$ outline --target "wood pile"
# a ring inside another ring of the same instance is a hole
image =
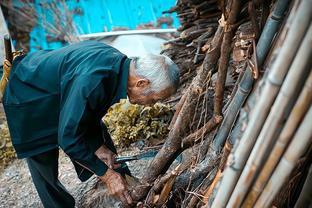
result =
[[[182,86],[181,97],[175,107],[176,111],[170,125],[170,132],[158,154],[152,161],[138,184],[132,187],[132,195],[137,207],[262,207],[269,207],[273,204],[279,207],[283,204],[291,203],[295,204],[301,189],[297,179],[297,194],[288,183],[289,177],[300,174],[302,185],[310,165],[312,133],[308,126],[312,121],[311,65],[312,9],[312,0],[244,1],[237,0],[219,1],[180,0],[169,12],[176,11],[181,19],[180,37],[168,42],[163,53],[169,56],[180,66],[182,83],[189,83]],[[175,162],[177,155],[182,155],[182,162]],[[275,200],[278,195],[285,197],[281,200]],[[228,79],[232,79],[232,84],[228,84]],[[297,198],[289,198],[295,194]],[[281,190],[284,186],[288,190]]]
[[[191,1],[183,0],[178,2],[177,5],[163,13],[168,13],[177,12],[177,15],[181,23],[181,27],[177,29],[180,33],[179,37],[170,41],[165,44],[165,50],[161,53],[168,55],[180,67],[181,73],[181,83],[185,83],[195,76],[197,67],[201,65],[205,57],[206,52],[218,26],[218,21],[221,15],[221,11],[216,0],[202,1],[197,0]]]

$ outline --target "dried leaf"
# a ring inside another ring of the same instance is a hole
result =
[[[150,107],[146,107],[138,105],[133,105],[127,100],[121,100],[121,102],[116,104],[109,109],[108,112],[103,119],[116,145],[123,147],[127,147],[132,143],[139,140],[144,140],[148,142],[150,141],[157,140],[159,141],[166,137],[169,131],[168,129],[169,123],[173,115],[173,109],[166,105],[158,103]]]

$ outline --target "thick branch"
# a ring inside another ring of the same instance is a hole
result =
[[[194,102],[203,90],[205,84],[205,80],[210,71],[214,68],[217,62],[220,55],[220,40],[223,33],[223,29],[219,27],[212,41],[211,46],[211,50],[208,51],[205,58],[206,62],[206,67],[202,67],[200,71],[193,81],[188,92],[188,94],[175,123],[170,131],[167,139],[165,143],[162,148],[153,160],[147,170],[144,174],[141,182],[147,186],[136,187],[133,191],[132,196],[134,200],[139,200],[143,198],[147,193],[149,189],[151,183],[158,177],[158,175],[165,171],[165,167],[169,167],[167,163],[171,162],[176,152],[180,149],[181,145],[181,140],[186,132],[185,131],[189,126],[191,119],[194,114]]]
[[[221,56],[219,61],[218,70],[218,78],[216,84],[215,102],[214,106],[214,110],[215,114],[220,115],[221,115],[222,111],[222,105],[224,93],[224,88],[226,77],[229,59],[231,48],[231,43],[235,33],[235,31],[233,27],[236,22],[237,17],[240,11],[241,1],[239,0],[234,0],[231,4],[231,6],[230,11],[228,15],[228,19],[225,20],[224,31],[224,35],[221,48]]]

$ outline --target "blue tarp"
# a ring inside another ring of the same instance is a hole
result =
[[[156,26],[158,17],[170,16],[173,20],[172,27],[178,27],[179,23],[175,14],[171,15],[164,15],[161,13],[176,4],[175,0],[33,0],[34,7],[38,18],[38,24],[35,26],[30,34],[30,50],[33,51],[40,49],[51,49],[58,48],[65,44],[61,42],[53,40],[55,30],[49,26],[53,25],[58,29],[57,27],[66,28],[66,23],[70,18],[74,24],[74,28],[70,30],[72,34],[78,35],[99,32],[111,31],[118,28],[136,29],[139,25],[147,23],[152,23]],[[17,7],[22,0],[15,0],[14,2]],[[56,18],[54,14],[55,9],[59,11],[59,15]],[[162,25],[161,28],[166,28],[166,25]]]

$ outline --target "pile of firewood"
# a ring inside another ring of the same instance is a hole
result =
[[[311,131],[304,129],[311,120],[311,71],[309,57],[311,53],[311,25],[312,11],[311,0],[295,1],[288,0],[268,1],[255,0],[251,1],[230,0],[216,1],[180,0],[169,12],[176,11],[181,19],[180,37],[167,43],[163,53],[168,55],[181,67],[182,83],[189,80],[189,85],[182,90],[182,95],[175,107],[176,111],[170,125],[170,132],[158,154],[150,164],[139,184],[132,187],[132,196],[138,207],[226,207],[254,206],[267,207],[271,205],[283,186],[288,188],[279,194],[289,193],[281,202],[274,202],[279,206],[286,202],[294,202],[290,193],[294,194],[294,189],[287,185],[287,180],[293,170],[305,176],[309,166],[308,159],[311,154]],[[175,158],[182,154],[182,163],[175,162]],[[296,166],[296,162],[303,155],[301,166]],[[285,168],[282,161],[291,163],[291,167]],[[226,85],[228,78],[232,78],[234,84]],[[297,70],[288,67],[297,62],[293,68],[301,68]],[[296,151],[290,152],[297,145],[299,145]],[[278,147],[281,141],[284,148]],[[274,182],[281,175],[281,180]],[[299,105],[302,109],[298,115]],[[288,71],[291,75],[285,78]],[[291,79],[295,80],[292,85]]]
[[[170,41],[165,44],[165,50],[161,53],[168,55],[180,67],[181,73],[181,83],[184,83],[190,80],[196,73],[196,68],[201,65],[205,57],[205,55],[214,34],[218,26],[218,21],[221,15],[221,11],[216,1],[183,0],[178,2],[177,5],[163,13],[169,13],[176,12],[182,26],[177,30],[181,33],[179,37]]]

